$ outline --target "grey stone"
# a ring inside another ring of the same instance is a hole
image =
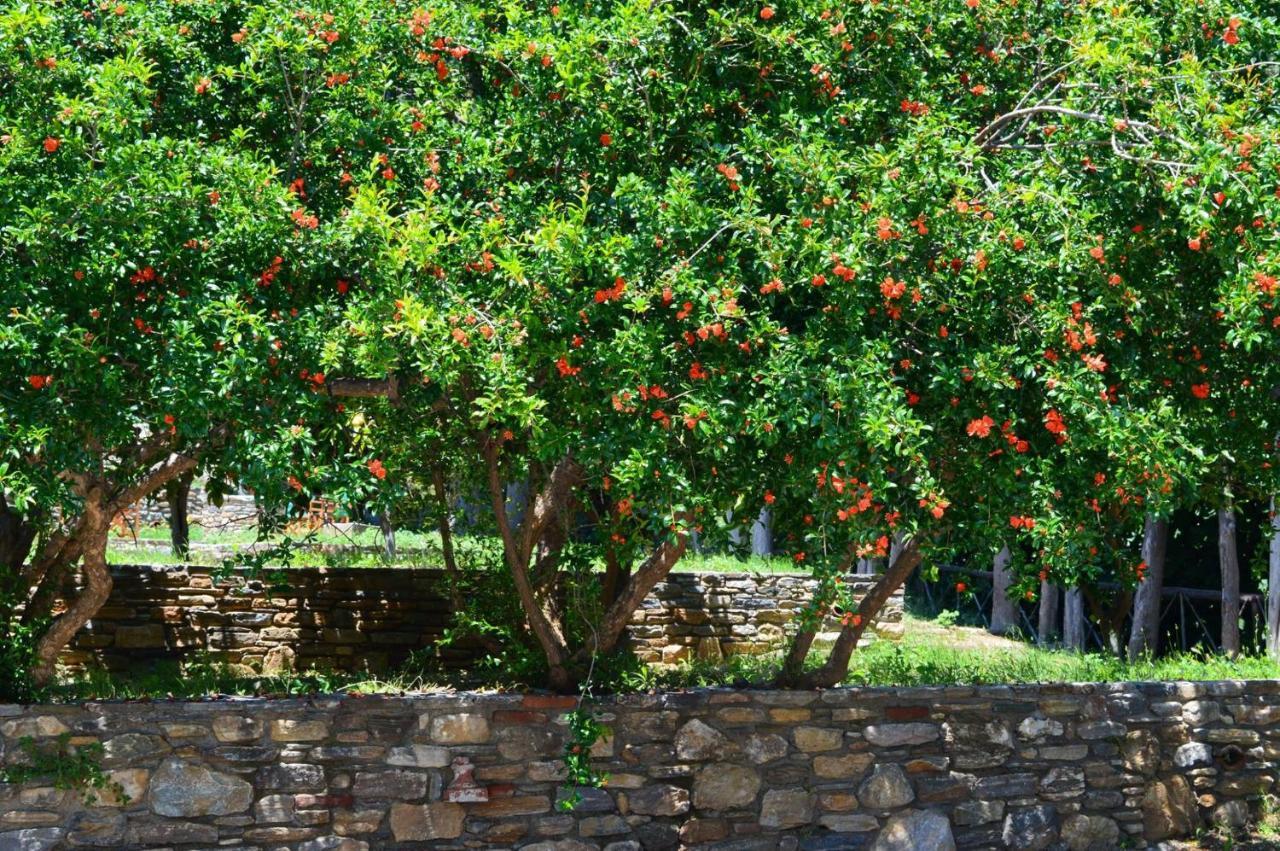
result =
[[[121,765],[144,760],[167,752],[171,749],[162,737],[133,733],[126,733],[107,740],[103,747],[103,765]]]
[[[257,784],[261,790],[298,792],[317,791],[324,787],[325,781],[323,769],[316,765],[297,763],[282,763],[265,766],[258,771]]]
[[[940,734],[939,725],[924,723],[903,723],[901,724],[887,724],[869,725],[863,730],[864,737],[874,746],[887,748],[923,744],[937,740]]]
[[[355,838],[329,835],[321,837],[304,842],[298,846],[298,851],[369,851],[369,843]]]
[[[1105,816],[1076,814],[1068,817],[1062,823],[1061,836],[1070,851],[1108,851],[1117,847],[1120,834],[1120,830],[1116,821]]]
[[[659,784],[644,787],[627,794],[630,811],[640,815],[659,816],[669,817],[684,814],[690,810],[690,795],[688,790],[671,785]]]
[[[787,741],[780,736],[772,734],[753,734],[747,740],[744,746],[744,752],[751,761],[756,764],[763,764],[785,757],[790,747]]]
[[[956,845],[950,824],[945,815],[931,810],[910,810],[893,815],[885,824],[871,847],[873,851],[922,851],[926,849],[933,851],[955,851]]]
[[[194,817],[212,815],[225,815],[248,811],[255,793],[252,785],[231,775],[215,772],[201,765],[170,757],[162,762],[151,778],[149,795],[152,812],[169,817]]]
[[[1211,820],[1213,824],[1232,830],[1239,830],[1247,825],[1250,814],[1248,804],[1241,800],[1231,800],[1218,805],[1212,810]]]
[[[900,767],[895,764],[880,764],[875,767],[870,777],[863,781],[858,790],[858,798],[863,807],[874,810],[886,810],[906,805],[915,799],[915,794],[910,783]]]
[[[396,800],[412,800],[426,797],[431,784],[431,776],[425,773],[402,770],[389,770],[376,772],[356,772],[352,793],[357,797]]]
[[[717,730],[697,719],[693,719],[681,727],[675,736],[676,755],[680,760],[693,761],[724,759],[737,754],[738,748],[730,740]]]
[[[1025,719],[1019,724],[1018,731],[1020,737],[1025,740],[1038,740],[1048,737],[1061,736],[1065,729],[1060,721],[1036,715]]]
[[[713,763],[703,767],[696,775],[693,790],[694,805],[697,809],[718,811],[749,806],[753,803],[761,785],[761,777],[754,769],[730,763]]]
[[[417,744],[409,746],[393,748],[389,753],[386,761],[388,765],[424,768],[443,768],[450,764],[451,756],[449,750],[445,747]]]
[[[581,836],[586,837],[623,835],[631,832],[631,828],[627,821],[618,814],[607,815],[582,818],[578,820],[578,831]]]
[[[1217,721],[1221,716],[1220,705],[1216,701],[1194,700],[1184,704],[1182,715],[1184,723],[1198,727]]]
[[[1005,805],[1004,801],[973,800],[958,805],[953,809],[952,816],[954,823],[958,826],[970,826],[998,822],[1004,817]]]
[[[1022,851],[1039,851],[1048,847],[1057,839],[1059,823],[1056,808],[1050,804],[1014,810],[1006,815],[1001,838],[1007,846]]]
[[[294,817],[294,795],[276,794],[260,798],[254,805],[255,822],[262,824],[274,824],[290,822]]]
[[[867,832],[879,829],[879,821],[876,817],[864,814],[853,813],[849,814],[837,813],[823,814],[819,819],[819,825],[829,831],[844,833]]]
[[[579,786],[568,789],[562,786],[557,791],[556,808],[561,810],[574,795],[578,797],[571,809],[575,814],[584,813],[612,813],[617,811],[617,807],[611,795],[605,790],[601,788]]]
[[[975,785],[974,797],[983,800],[994,798],[1021,798],[1035,794],[1038,778],[1035,774],[1025,773],[1017,774],[1001,774],[980,778]]]
[[[1191,742],[1179,746],[1174,754],[1174,765],[1183,769],[1207,767],[1212,766],[1214,762],[1211,748],[1207,744],[1196,742]]]
[[[965,770],[996,767],[1006,762],[1014,747],[1013,735],[1006,723],[996,720],[985,723],[971,723],[949,722],[943,725],[943,729],[947,751],[952,757],[954,767]]]
[[[33,828],[14,831],[0,832],[0,848],[16,851],[50,851],[60,843],[65,833],[64,829],[56,827]]]
[[[760,819],[761,826],[771,829],[789,829],[809,824],[813,819],[816,796],[804,789],[795,789],[775,789],[767,791],[763,797]]]
[[[1039,795],[1046,800],[1055,801],[1065,800],[1083,795],[1085,788],[1085,778],[1083,770],[1074,766],[1060,766],[1052,769],[1046,773],[1039,783]]]
[[[125,847],[144,848],[162,847],[172,844],[195,844],[214,845],[218,839],[218,829],[212,825],[186,821],[166,820],[146,821],[131,819],[125,837]]]

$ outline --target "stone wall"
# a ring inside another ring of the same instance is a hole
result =
[[[77,637],[62,661],[71,666],[100,664],[112,670],[123,670],[159,659],[206,653],[229,664],[274,671],[283,668],[382,672],[399,664],[413,651],[434,646],[449,625],[451,614],[443,572],[433,569],[299,568],[251,577],[242,573],[217,583],[209,567],[114,566],[114,589],[106,605]],[[705,657],[777,650],[785,643],[788,625],[814,592],[814,581],[801,575],[676,573],[657,587],[634,617],[632,635],[637,652],[645,661],[670,663],[697,655]],[[901,625],[902,599],[899,594],[887,605],[879,628],[888,634]],[[467,647],[440,650],[445,665],[462,665],[474,657]],[[869,582],[851,577],[857,598]]]
[[[1239,682],[833,690],[814,692],[711,690],[618,697],[596,707],[611,734],[591,750],[610,780],[604,789],[585,789],[574,813],[559,811],[568,698],[543,695],[422,695],[88,704],[81,706],[0,707],[0,740],[8,763],[22,761],[21,737],[33,736],[37,748],[55,747],[61,733],[73,743],[102,742],[104,768],[117,788],[92,805],[46,781],[0,787],[0,848],[33,851],[78,847],[295,849],[299,851],[356,851],[397,848],[646,851],[772,851],[776,849],[1139,849],[1167,837],[1191,834],[1210,818],[1240,824],[1259,795],[1273,789],[1280,766],[1280,682]]]

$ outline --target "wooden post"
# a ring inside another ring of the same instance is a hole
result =
[[[773,555],[772,520],[771,513],[768,508],[762,509],[751,530],[751,551],[754,556],[768,557]]]
[[[1017,626],[1017,604],[1008,597],[1008,590],[1014,580],[1011,569],[1011,552],[1006,544],[993,558],[993,585],[991,618],[989,632],[998,635],[1005,635]]]
[[[1039,617],[1038,622],[1038,643],[1043,646],[1049,645],[1060,633],[1060,621],[1059,614],[1061,591],[1059,586],[1044,579],[1041,584]]]
[[[1221,599],[1222,609],[1222,626],[1221,639],[1222,651],[1233,659],[1240,653],[1239,617],[1240,607],[1240,584],[1235,511],[1228,498],[1227,504],[1220,508],[1218,512],[1220,566],[1222,581]]]
[[[1147,567],[1143,580],[1139,583],[1135,595],[1133,609],[1133,619],[1127,651],[1128,660],[1132,662],[1145,655],[1155,655],[1159,650],[1159,632],[1168,532],[1168,521],[1148,514],[1145,519],[1142,558]]]
[[[1270,539],[1267,596],[1267,623],[1268,651],[1272,658],[1280,661],[1280,512],[1274,495],[1270,504],[1270,523],[1272,534]]]
[[[1068,590],[1065,596],[1063,618],[1063,643],[1065,648],[1074,652],[1083,652],[1085,648],[1085,615],[1084,598],[1081,589],[1077,586]]]

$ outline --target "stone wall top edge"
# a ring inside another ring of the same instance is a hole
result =
[[[74,703],[29,704],[0,704],[0,718],[44,713],[63,714],[77,710],[97,713],[120,709],[152,712],[165,715],[249,711],[327,711],[356,706],[372,709],[406,705],[411,709],[501,709],[523,704],[528,697],[538,699],[555,697],[545,692],[509,693],[444,691],[356,696],[339,694],[298,697],[256,697],[222,696],[199,700],[97,700]],[[1229,695],[1245,691],[1280,693],[1280,679],[1250,680],[1104,682],[890,687],[886,686],[852,686],[808,691],[809,699],[825,705],[849,705],[860,700],[888,703],[931,702],[945,695],[948,699],[975,701],[1043,696],[1109,694],[1139,691],[1148,694],[1165,694],[1188,699],[1207,694]],[[728,697],[752,699],[766,704],[803,702],[806,692],[776,689],[699,688],[648,693],[606,695],[593,702],[593,706],[651,710],[691,708],[727,702]]]

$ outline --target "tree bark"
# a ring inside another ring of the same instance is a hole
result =
[[[582,471],[568,454],[554,468],[543,489],[536,497],[518,529],[513,529],[507,518],[505,488],[501,475],[497,445],[491,443],[484,446],[488,471],[488,487],[493,510],[503,544],[504,554],[529,625],[544,652],[548,664],[550,685],[560,691],[568,691],[574,684],[568,667],[569,653],[565,637],[556,620],[549,601],[536,592],[528,570],[533,551],[551,517],[558,512],[579,480]]]
[[[379,520],[379,526],[382,534],[384,547],[384,553],[387,559],[394,559],[396,554],[396,545],[395,530],[389,510],[384,510],[380,513]]]
[[[38,685],[47,685],[55,676],[58,655],[74,636],[100,609],[108,599],[112,588],[112,580],[106,561],[106,554],[112,509],[91,497],[85,501],[84,509],[86,522],[79,534],[84,536],[82,566],[85,584],[63,614],[54,619],[37,642],[33,667],[31,672],[32,678]]]
[[[813,628],[800,627],[792,637],[775,683],[781,687],[793,687],[798,684],[806,661],[817,633],[817,626],[821,626],[822,612],[818,616],[818,625]],[[842,560],[837,570],[838,575],[845,576],[855,562],[854,548],[850,548]],[[872,563],[871,559],[856,559],[860,577],[863,566]],[[824,609],[829,601],[823,600],[819,603]]]
[[[190,491],[194,476],[193,472],[187,472],[166,484],[166,498],[169,510],[169,522],[172,552],[176,556],[186,559],[190,548],[190,533],[188,511]]]
[[[1144,525],[1142,556],[1146,569],[1144,577],[1138,585],[1134,598],[1133,619],[1127,651],[1128,661],[1133,662],[1144,656],[1155,656],[1159,651],[1159,630],[1168,533],[1168,520],[1147,514]]]
[[[1272,533],[1270,540],[1267,598],[1268,638],[1268,651],[1272,659],[1280,661],[1280,508],[1274,495],[1270,504],[1270,525]]]
[[[1079,587],[1073,587],[1065,594],[1063,618],[1063,644],[1066,649],[1078,653],[1083,652],[1085,648],[1085,614],[1083,593]]]
[[[1018,610],[1016,602],[1009,598],[1008,589],[1013,583],[1013,576],[1011,568],[1011,552],[1006,544],[996,555],[993,560],[993,586],[991,620],[989,631],[997,635],[1005,635],[1016,628]]]
[[[596,631],[576,656],[580,659],[586,658],[596,652],[607,654],[615,649],[633,614],[656,584],[664,579],[686,551],[689,540],[689,532],[682,525],[675,530],[672,539],[663,541],[632,574],[623,589],[609,606]],[[677,518],[677,524],[691,523],[692,517],[682,516]]]
[[[1240,583],[1235,514],[1234,507],[1229,504],[1218,510],[1220,568],[1222,580],[1222,622],[1221,641],[1222,651],[1234,659],[1240,652],[1239,618],[1240,606]]]
[[[889,598],[904,584],[922,559],[917,539],[913,537],[893,548],[890,562],[885,572],[862,600],[853,619],[842,628],[827,660],[819,669],[809,674],[800,673],[798,684],[804,688],[827,688],[839,684],[847,674],[851,656],[865,630],[879,613]]]
[[[1060,587],[1044,579],[1041,584],[1037,643],[1044,647],[1051,644],[1056,637],[1060,635],[1059,625]]]

